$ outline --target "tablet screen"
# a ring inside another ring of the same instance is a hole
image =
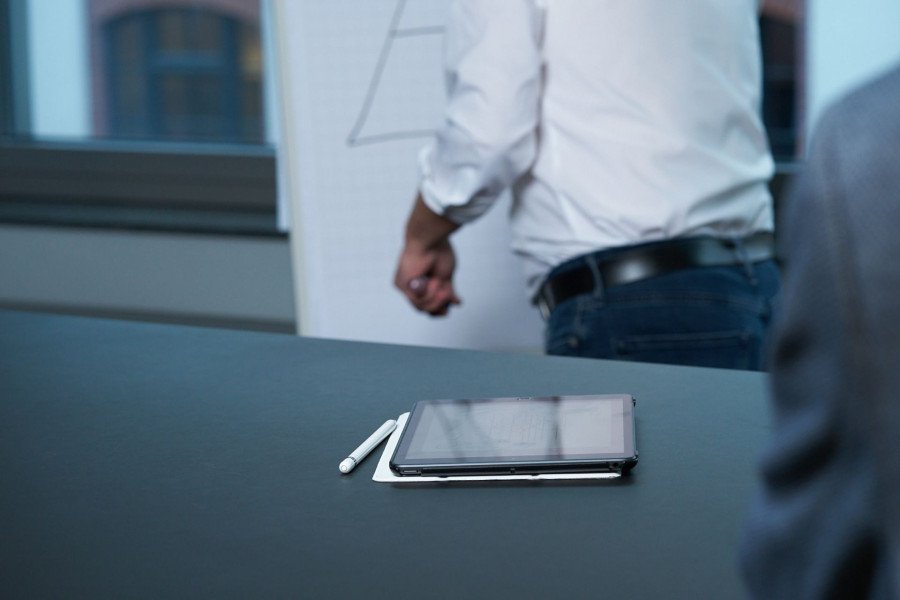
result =
[[[398,467],[487,465],[532,464],[543,463],[568,464],[586,461],[616,461],[634,456],[632,397],[627,395],[593,395],[589,396],[565,396],[421,401],[414,406],[392,462]]]

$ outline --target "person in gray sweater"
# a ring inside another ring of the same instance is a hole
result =
[[[784,272],[781,312],[776,322],[771,357],[775,431],[761,462],[762,480],[744,527],[740,556],[744,578],[753,597],[766,599],[853,598],[900,598],[900,69],[896,69],[838,101],[821,121],[803,174],[788,200],[785,218],[779,223]]]

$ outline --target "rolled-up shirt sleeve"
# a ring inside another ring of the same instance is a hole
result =
[[[543,25],[543,12],[537,0],[456,0],[452,5],[445,43],[445,64],[448,98],[444,122],[433,141],[419,154],[420,190],[423,200],[431,210],[461,224],[475,219],[491,207],[504,189],[510,186],[532,166],[537,152],[537,131],[542,83],[541,35]]]

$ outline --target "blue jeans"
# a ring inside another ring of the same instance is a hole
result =
[[[572,297],[555,307],[548,319],[545,334],[546,354],[750,370],[764,369],[765,339],[780,284],[778,268],[773,260],[732,266],[683,269],[631,283],[607,288],[599,284],[593,292]],[[581,257],[559,266],[551,272],[551,276],[582,265],[591,258]]]

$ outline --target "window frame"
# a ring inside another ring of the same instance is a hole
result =
[[[0,138],[11,138],[27,136],[30,130],[30,113],[28,93],[30,82],[27,66],[28,62],[27,32],[27,9],[26,0],[0,0],[0,56]]]
[[[101,140],[56,141],[34,140],[30,132],[27,38],[27,0],[0,0],[0,49],[0,223],[176,231],[282,237],[287,235],[276,227],[276,150],[268,145]]]

